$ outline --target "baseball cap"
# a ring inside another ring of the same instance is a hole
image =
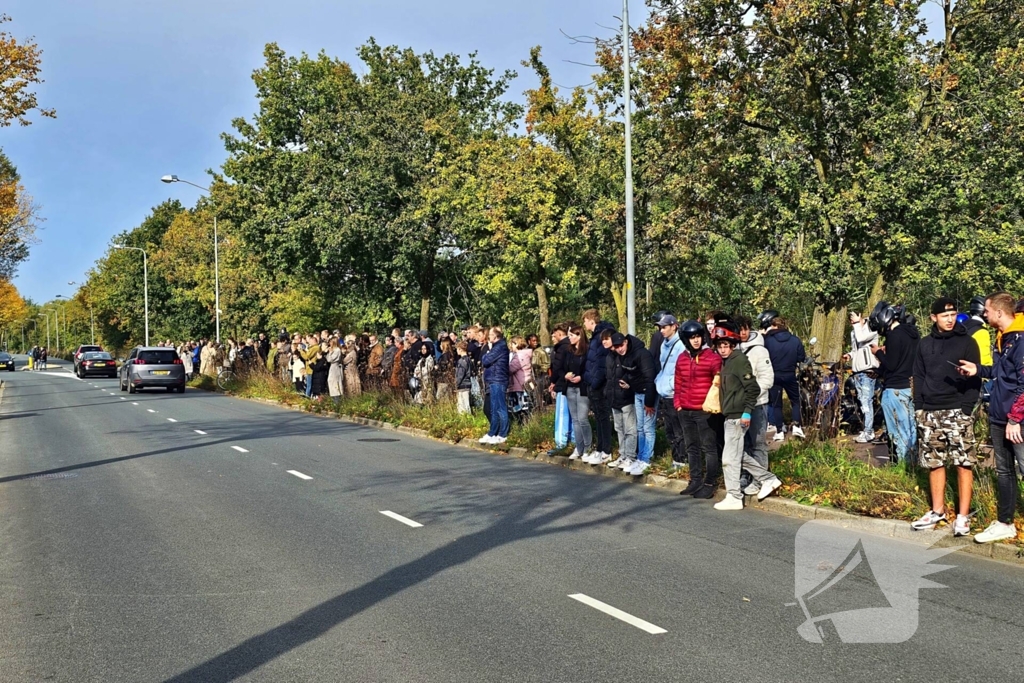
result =
[[[673,325],[677,325],[678,323],[677,319],[671,314],[665,314],[657,323],[658,328]]]
[[[958,310],[956,302],[951,297],[939,297],[931,304],[931,314],[936,315],[950,311],[955,312]]]
[[[620,346],[626,342],[626,337],[621,333],[617,332],[612,335],[610,339],[611,345],[616,347]]]

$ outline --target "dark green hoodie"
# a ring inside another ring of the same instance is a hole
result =
[[[724,360],[721,372],[721,382],[720,391],[722,414],[727,419],[740,419],[744,413],[752,413],[760,393],[760,389],[754,376],[752,368],[745,354],[737,346],[728,358]]]

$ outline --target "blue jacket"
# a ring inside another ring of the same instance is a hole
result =
[[[802,342],[795,336],[785,330],[770,330],[764,336],[764,342],[769,354],[775,375],[776,385],[780,381],[795,378],[797,364],[806,359],[806,353]]]
[[[509,349],[504,339],[499,339],[481,359],[481,363],[484,368],[484,382],[487,384],[503,384],[507,386],[509,382],[509,366],[510,354]]]
[[[198,374],[198,368],[201,362],[201,354],[202,346],[196,346],[192,352],[192,356],[193,362],[196,367],[196,371]]]
[[[596,326],[591,337],[585,365],[584,381],[593,389],[603,389],[606,379],[606,361],[609,351],[605,349],[601,341],[601,333],[607,329],[615,329],[612,324],[602,320]]]
[[[657,354],[658,373],[656,377],[656,387],[660,396],[671,401],[674,397],[675,373],[677,360],[685,349],[684,342],[677,331],[672,338],[664,340],[661,348],[653,350]]]
[[[1009,422],[1018,423],[1024,421],[1024,315],[1016,314],[1014,322],[1008,330],[997,336],[997,341],[993,356],[993,366],[980,366],[980,373],[983,378],[992,379],[989,407],[990,420],[993,424],[1005,425]]]

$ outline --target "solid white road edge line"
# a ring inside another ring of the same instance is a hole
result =
[[[204,431],[196,429],[194,432],[201,435],[206,435],[208,434]]]
[[[414,528],[422,527],[423,525],[419,523],[391,511],[380,511],[381,514]]]
[[[232,449],[236,450],[236,451],[244,453],[248,453],[249,451],[241,447],[237,446],[232,446]]]
[[[650,634],[660,634],[667,633],[667,631],[644,620],[633,616],[625,612],[600,601],[583,594],[572,594],[567,597],[578,601],[633,626]]]
[[[287,473],[291,474],[303,480],[312,480],[313,478],[300,472],[293,470],[288,470]]]

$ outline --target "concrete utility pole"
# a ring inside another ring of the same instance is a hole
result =
[[[631,145],[631,124],[630,43],[628,9],[628,0],[623,0],[623,33],[622,37],[625,117],[625,200],[626,222],[626,273],[628,333],[636,335],[635,268],[635,255],[632,164]]]

